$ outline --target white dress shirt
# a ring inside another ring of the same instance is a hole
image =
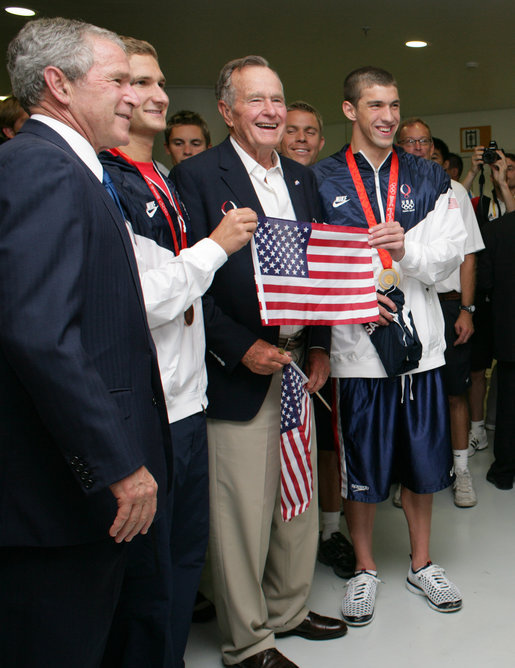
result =
[[[273,158],[274,166],[269,169],[265,168],[252,158],[231,136],[230,140],[245,168],[261,205],[266,216],[289,220],[296,220],[296,215],[291,200],[289,192],[284,179],[284,175],[279,157],[276,151],[273,151]],[[280,337],[293,337],[302,331],[302,327],[290,325],[281,325],[280,330]]]

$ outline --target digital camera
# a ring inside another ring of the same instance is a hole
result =
[[[498,161],[500,158],[497,152],[498,146],[496,141],[492,140],[489,144],[483,151],[482,159],[484,163],[490,165]]]

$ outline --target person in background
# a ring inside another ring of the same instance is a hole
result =
[[[286,129],[279,149],[280,153],[306,166],[312,165],[318,160],[318,155],[325,143],[323,135],[323,123],[321,115],[315,107],[303,101],[297,101],[287,105],[287,112]]]
[[[485,399],[487,392],[486,371],[492,366],[494,333],[490,297],[479,287],[476,294],[475,333],[472,339],[472,360],[471,387],[469,391],[469,399],[471,422],[469,437],[470,452],[486,449],[488,445],[484,412]],[[477,197],[473,197],[472,201],[481,232],[484,236],[487,228],[505,213],[515,211],[515,154],[497,150],[498,160],[489,165],[491,183],[493,187],[490,198],[482,193]],[[474,149],[471,159],[471,167],[461,184],[469,191],[474,180],[482,168],[484,169],[483,152],[485,147],[479,146]],[[490,383],[490,394],[495,387],[495,366]]]
[[[510,212],[501,217],[496,223],[485,228],[484,237],[486,249],[479,257],[478,266],[478,284],[491,299],[493,319],[494,344],[493,351],[497,360],[498,378],[498,389],[494,446],[494,460],[486,475],[487,480],[501,490],[509,490],[513,488],[515,472],[515,450],[513,436],[515,428],[515,332],[513,315],[515,308],[515,273],[513,269],[513,258],[515,251],[515,212]]]
[[[0,102],[0,144],[14,137],[19,131],[25,122],[30,116],[21,106],[17,98],[13,96],[10,96]]]
[[[463,161],[461,157],[457,154],[453,153],[448,153],[448,166],[446,170],[452,180],[459,182],[463,171]]]
[[[200,114],[193,111],[183,110],[175,113],[168,120],[165,129],[165,149],[172,159],[173,166],[192,156],[211,148],[211,141],[209,129],[205,121]]]
[[[470,339],[474,331],[473,317],[475,310],[474,300],[476,271],[476,252],[482,250],[484,246],[468,193],[461,184],[451,179],[451,186],[458,202],[467,234],[464,261],[449,277],[435,284],[444,317],[446,346],[445,355],[445,365],[442,370],[445,388],[448,396],[455,479],[453,484],[454,502],[459,507],[467,508],[476,505],[477,499],[468,465],[468,436],[470,424],[467,391],[470,386],[471,346]],[[397,143],[407,152],[438,163],[443,168],[449,164],[447,144],[432,137],[429,126],[420,117],[403,120],[397,131]]]
[[[321,532],[319,541],[318,561],[332,567],[336,575],[343,578],[349,578],[354,574],[355,560],[352,545],[340,530],[341,514],[341,497],[338,467],[338,459],[332,424],[331,413],[327,406],[332,406],[332,397],[331,382],[329,379],[320,391],[325,403],[315,394],[314,399],[315,417],[317,433],[319,494]],[[306,102],[297,101],[287,105],[286,129],[280,145],[280,153],[306,166],[310,166],[316,163],[319,154],[325,143],[322,117],[316,108]]]

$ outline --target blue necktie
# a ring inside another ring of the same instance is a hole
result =
[[[125,222],[126,217],[122,206],[117,192],[114,186],[112,179],[107,171],[104,168],[103,174],[103,178],[102,182],[107,191],[112,198],[116,204],[121,213],[123,219]]]

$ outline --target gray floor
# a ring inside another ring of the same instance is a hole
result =
[[[409,545],[403,512],[387,501],[379,506],[376,522],[375,545],[379,576],[384,582],[379,586],[375,620],[367,627],[350,629],[343,639],[315,643],[296,638],[278,639],[277,648],[302,668],[349,668],[353,666],[389,668],[490,668],[513,668],[515,664],[515,490],[499,491],[484,479],[492,457],[493,432],[489,432],[490,447],[469,459],[479,503],[473,509],[460,509],[454,506],[450,489],[435,495],[431,554],[433,561],[442,565],[463,594],[464,606],[460,612],[452,614],[437,613],[430,609],[423,598],[409,593],[404,584],[409,561]],[[193,626],[186,654],[186,668],[211,668],[221,666],[217,622]],[[330,568],[318,563],[309,603],[311,608],[319,613],[338,616],[345,583],[334,575]]]

